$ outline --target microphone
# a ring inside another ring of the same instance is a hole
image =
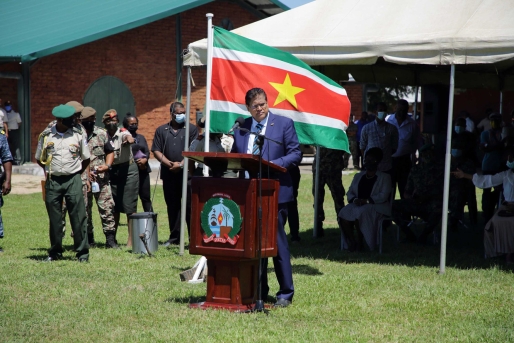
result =
[[[234,124],[230,130],[229,129],[229,133],[232,132],[236,131],[234,130],[240,129],[238,128],[244,124],[244,118],[242,117],[238,117],[240,118],[237,118]]]

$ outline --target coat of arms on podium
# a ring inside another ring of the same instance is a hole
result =
[[[241,229],[242,219],[239,206],[225,194],[214,194],[214,196],[206,202],[201,212],[201,226],[204,232],[203,239],[205,243],[213,242],[220,243],[228,243],[232,245],[236,244],[239,237],[239,233]]]

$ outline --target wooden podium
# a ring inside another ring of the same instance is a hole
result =
[[[279,188],[278,180],[267,178],[262,180],[262,233],[260,238],[258,224],[259,192],[258,181],[255,177],[259,169],[259,157],[254,155],[243,154],[197,152],[184,152],[183,156],[209,166],[215,175],[220,175],[228,169],[240,171],[245,170],[250,173],[251,178],[192,177],[191,188],[192,188],[190,254],[206,256],[208,269],[206,302],[190,304],[190,308],[217,308],[235,311],[244,311],[252,309],[258,297],[257,291],[259,260],[259,244],[261,248],[261,257],[272,257],[277,255],[278,196]],[[262,170],[270,174],[283,172],[287,170],[263,160]]]

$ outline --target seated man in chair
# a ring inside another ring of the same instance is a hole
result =
[[[394,201],[392,210],[393,212],[393,220],[405,234],[407,240],[413,242],[417,241],[424,243],[430,234],[438,224],[441,218],[442,201],[444,177],[444,165],[437,161],[433,144],[427,144],[419,149],[420,157],[420,162],[410,170],[403,199]],[[418,239],[409,227],[412,216],[416,216],[424,220],[428,224]]]

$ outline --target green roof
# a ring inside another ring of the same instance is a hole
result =
[[[160,19],[212,2],[214,0],[2,0],[1,9],[2,17],[0,21],[0,61],[20,61],[24,62],[33,60],[147,24]],[[274,4],[282,9],[286,8],[279,0],[269,0]]]

